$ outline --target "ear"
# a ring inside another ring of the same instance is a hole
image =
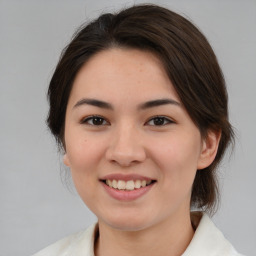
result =
[[[212,130],[208,131],[207,136],[203,139],[202,143],[202,147],[200,157],[199,157],[197,169],[203,169],[209,166],[214,160],[218,150],[219,143],[221,136],[221,131],[210,131]]]
[[[63,156],[63,162],[68,168],[70,165],[69,159],[66,152]]]

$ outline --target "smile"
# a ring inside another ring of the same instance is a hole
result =
[[[131,191],[142,188],[148,186],[156,181],[152,180],[127,180],[129,181],[122,180],[118,180],[112,179],[114,180],[108,179],[107,180],[103,180],[104,183],[111,188],[117,189],[118,190],[122,190]]]
[[[136,174],[124,174],[118,173],[120,174],[114,173],[116,174],[110,174],[100,178],[99,180],[108,195],[116,200],[123,201],[131,201],[136,200],[140,198],[151,191],[154,186],[157,182],[158,181],[149,177],[143,176]]]

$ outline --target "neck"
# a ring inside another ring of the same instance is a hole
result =
[[[189,213],[185,216],[179,216],[173,220],[166,220],[154,226],[138,231],[124,231],[113,228],[100,221],[99,222],[99,232],[100,234],[95,246],[95,255],[98,256],[118,256],[116,255],[129,256],[138,255],[142,256],[165,255],[180,256],[187,248],[193,236],[194,232],[192,227]]]

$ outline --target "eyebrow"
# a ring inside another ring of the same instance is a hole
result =
[[[110,104],[106,102],[100,100],[94,99],[82,98],[84,99],[79,100],[74,106],[73,108],[80,107],[78,106],[85,105],[90,105],[95,106],[100,108],[109,109],[113,110],[113,106]]]
[[[139,104],[139,109],[143,109],[142,110],[150,108],[159,106],[164,105],[170,104],[178,106],[180,106],[182,105],[178,102],[172,99],[167,99],[163,98],[165,99],[160,99],[149,101],[146,102],[140,105]]]
[[[182,105],[178,102],[172,99],[168,99],[164,98],[165,99],[160,99],[148,101],[139,105],[138,108],[140,110],[144,110],[150,108],[157,107],[163,105],[171,104],[173,105],[180,106]],[[76,103],[73,108],[75,108],[84,105],[90,105],[95,106],[101,108],[112,110],[114,109],[112,105],[109,103],[99,100],[95,99],[83,98]]]

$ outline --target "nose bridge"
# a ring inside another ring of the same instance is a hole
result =
[[[123,122],[116,126],[117,127],[113,131],[112,139],[107,153],[107,158],[111,161],[117,162],[119,164],[124,166],[128,166],[133,163],[142,161],[145,159],[146,155],[141,136],[140,135],[139,129],[134,126],[131,122]]]

